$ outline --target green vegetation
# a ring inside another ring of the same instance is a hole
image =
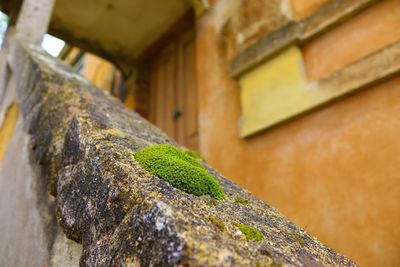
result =
[[[217,218],[213,216],[209,216],[208,218],[210,222],[211,222],[221,231],[225,230],[225,226],[224,222],[223,222]]]
[[[206,160],[201,156],[201,154],[196,151],[192,150],[189,150],[185,151],[185,153],[192,157],[192,158],[204,161]]]
[[[235,197],[234,201],[237,203],[241,204],[246,206],[246,204],[247,206],[249,201],[239,197]]]
[[[187,193],[192,194],[197,196],[208,195],[216,199],[224,199],[225,195],[222,189],[214,177],[211,176],[199,162],[186,152],[169,144],[160,144],[147,147],[133,154],[133,156],[140,166],[152,174],[164,180],[173,186]]]
[[[261,241],[264,237],[263,233],[261,232],[257,229],[253,227],[243,224],[238,223],[236,222],[231,223],[238,228],[245,236],[247,240],[257,241]]]

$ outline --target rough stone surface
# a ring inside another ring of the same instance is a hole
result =
[[[0,162],[0,266],[34,266],[61,267],[78,266],[82,246],[71,240],[67,239],[61,227],[58,225],[55,210],[56,199],[47,193],[47,178],[41,175],[39,170],[40,166],[31,167],[29,156],[31,138],[24,129],[24,124],[21,117],[18,117],[16,128],[12,137],[6,145],[7,149],[4,157]],[[3,138],[0,142],[7,142]]]
[[[133,158],[132,153],[152,144],[167,143],[178,146],[173,140],[135,113],[128,110],[114,98],[106,94],[35,48],[17,45],[14,54],[16,58],[14,68],[21,69],[18,86],[22,109],[31,137],[31,158],[33,164],[40,165],[44,176],[48,178],[49,192],[56,197],[57,218],[67,237],[82,244],[81,266],[277,266],[355,266],[351,261],[327,247],[286,219],[276,210],[251,195],[245,190],[223,177],[206,163],[202,163],[206,169],[221,185],[226,195],[225,200],[216,200],[208,196],[199,197],[185,193],[143,170]],[[265,237],[260,241],[247,240],[237,227],[238,223],[255,228]]]

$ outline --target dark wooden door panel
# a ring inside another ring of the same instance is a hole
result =
[[[158,54],[153,60],[150,76],[150,120],[172,137],[174,137],[179,143],[192,149],[197,149],[198,145],[198,124],[197,91],[195,75],[195,52],[194,33],[189,31],[178,38],[171,43]]]

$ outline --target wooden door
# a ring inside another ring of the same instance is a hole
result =
[[[191,30],[183,34],[167,45],[157,56],[153,58],[150,73],[150,102],[149,119],[155,124],[176,140],[181,144],[191,149],[197,150],[198,144],[198,121],[197,94],[195,68],[195,51],[194,32]]]

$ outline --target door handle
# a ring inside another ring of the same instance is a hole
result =
[[[175,109],[172,113],[173,120],[174,119],[178,119],[182,114],[181,110],[177,109]]]

